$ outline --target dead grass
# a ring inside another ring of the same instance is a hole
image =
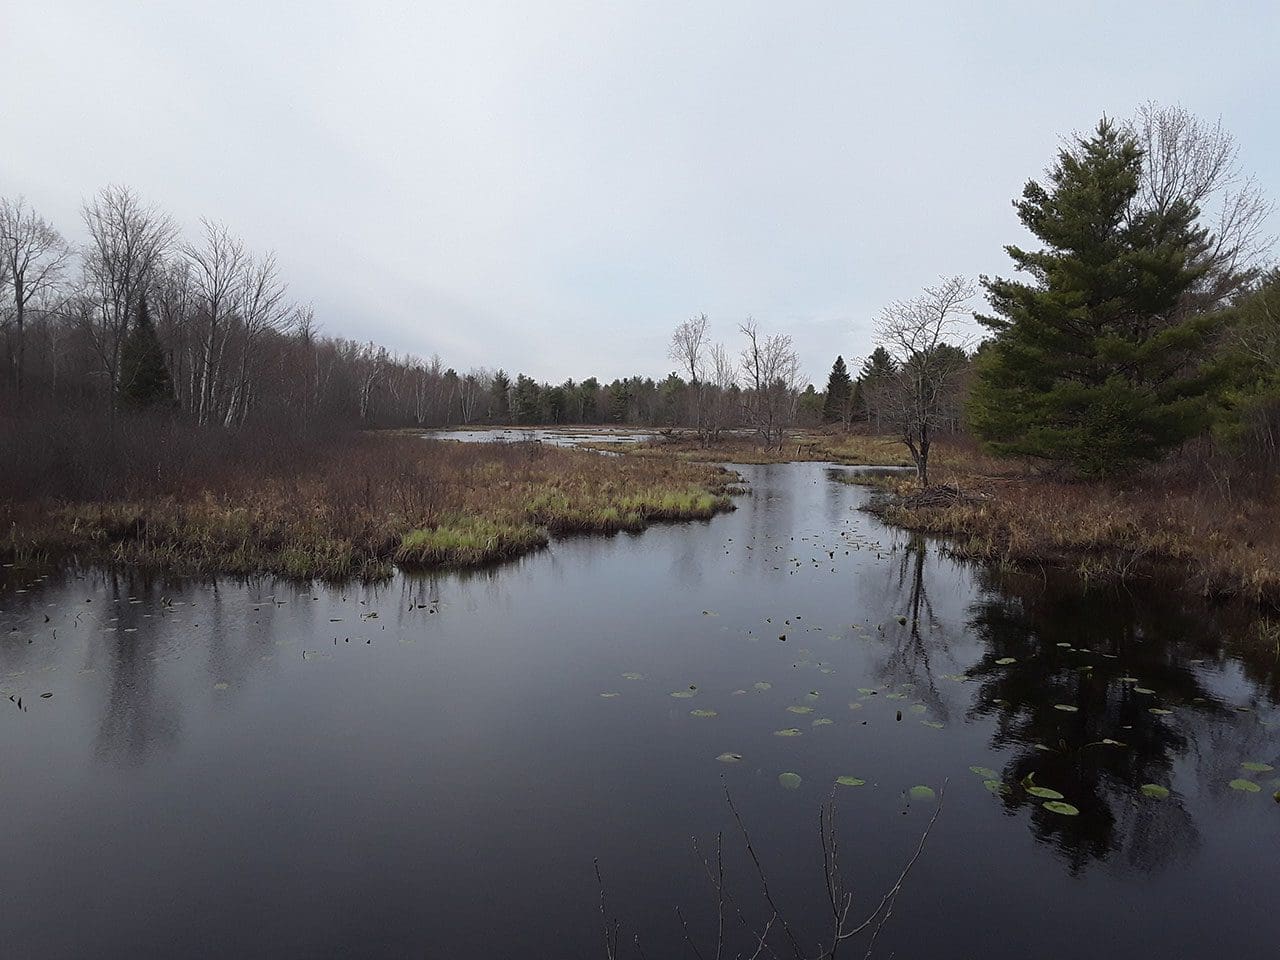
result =
[[[336,442],[310,448],[292,463],[257,463],[251,456],[232,465],[222,464],[200,483],[190,476],[130,484],[127,495],[36,496],[0,503],[0,555],[8,560],[65,559],[146,567],[187,574],[271,574],[329,578],[385,576],[395,563],[407,566],[475,565],[510,558],[545,545],[548,535],[640,529],[654,521],[705,518],[732,508],[729,486],[737,477],[715,466],[613,457],[537,444],[460,444],[389,435],[349,435]]]
[[[1274,477],[1254,477],[1244,484],[1225,481],[1230,464],[1217,463],[1193,450],[1121,482],[1075,482],[1038,472],[1027,465],[987,457],[955,446],[932,472],[938,484],[954,486],[962,495],[942,504],[917,504],[908,496],[917,489],[912,476],[870,478],[865,481],[888,494],[873,509],[887,520],[903,527],[950,538],[950,549],[956,556],[1021,565],[1039,564],[1071,568],[1091,579],[1129,579],[1172,568],[1197,591],[1209,596],[1242,598],[1255,603],[1280,606],[1280,487]]]

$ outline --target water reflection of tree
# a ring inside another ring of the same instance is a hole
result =
[[[949,664],[953,671],[958,669],[952,649],[952,635],[946,623],[935,611],[929,592],[929,574],[940,559],[933,547],[934,556],[930,558],[931,544],[924,536],[912,534],[897,545],[895,552],[896,562],[888,565],[889,578],[884,600],[887,609],[906,619],[906,623],[886,625],[882,659],[877,668],[877,675],[890,686],[901,686],[904,682],[912,684],[915,696],[928,707],[932,715],[944,722],[949,719],[950,712],[947,694],[937,685],[939,664]]]
[[[1207,608],[1159,589],[1136,595],[1108,589],[1085,590],[1076,580],[1001,575],[990,570],[976,573],[983,594],[970,608],[969,625],[986,645],[982,660],[968,672],[981,684],[970,716],[995,719],[994,747],[1013,752],[1000,780],[1014,786],[1003,798],[1008,808],[1033,807],[1031,822],[1038,837],[1059,849],[1076,872],[1093,860],[1121,861],[1148,870],[1195,849],[1199,836],[1195,823],[1176,795],[1164,801],[1148,801],[1139,791],[1143,784],[1169,785],[1175,764],[1200,751],[1196,738],[1211,734],[1220,749],[1224,738],[1241,747],[1256,737],[1257,725],[1211,695],[1193,661],[1212,661],[1221,655],[1220,626]],[[1016,785],[1032,773],[1036,783],[1061,791],[1082,813],[1077,818],[1055,815]],[[1175,710],[1169,715],[1153,713],[1151,708]]]
[[[94,745],[95,756],[102,760],[123,765],[142,765],[159,749],[170,747],[178,740],[181,726],[178,708],[160,692],[158,657],[163,653],[163,641],[153,622],[143,619],[140,611],[154,609],[159,587],[148,578],[140,576],[124,577],[107,572],[102,585],[116,603],[118,615],[117,628],[104,643],[113,645],[107,652],[108,679],[105,708]],[[151,603],[135,606],[127,602],[130,597],[143,597],[152,593]]]

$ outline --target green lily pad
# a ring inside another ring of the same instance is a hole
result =
[[[916,713],[923,713],[927,712],[927,706],[923,704],[913,704],[910,708],[911,712]]]
[[[710,718],[715,717],[719,714],[714,710],[708,709],[697,709],[690,711],[690,716],[701,718]]]
[[[867,696],[878,695],[878,690],[871,688],[861,687],[857,688],[857,692],[863,695]]]
[[[801,777],[797,774],[793,772],[784,772],[778,776],[779,784],[784,788],[790,790],[798,789],[803,782]]]
[[[859,702],[849,702],[849,710],[859,710],[863,709],[863,704]]]
[[[816,727],[818,726],[831,725],[835,722],[829,718],[818,718],[812,721],[812,725]]]
[[[1053,709],[1060,711],[1073,713],[1079,711],[1077,706],[1066,704],[1055,704]]]
[[[1100,741],[1103,745],[1123,747],[1128,746],[1124,742],[1109,738],[1105,738]]]
[[[1074,816],[1078,815],[1080,811],[1074,805],[1056,800],[1051,800],[1042,805],[1045,809],[1058,814],[1068,816]]]
[[[791,705],[786,708],[788,712],[791,712],[797,714],[807,714],[813,712],[813,707],[805,705]]]
[[[886,698],[887,699],[896,701],[906,699],[907,695],[903,693],[898,692],[894,692],[887,695]]]
[[[758,691],[765,691],[771,689],[772,685],[770,682],[764,681],[754,683],[753,687]]]
[[[1272,772],[1275,768],[1271,765],[1266,763],[1249,761],[1241,764],[1242,768],[1248,771],[1261,773]]]
[[[1141,785],[1140,790],[1145,796],[1155,799],[1167,799],[1170,794],[1169,789],[1161,785],[1151,783]]]
[[[670,696],[674,698],[683,699],[692,698],[697,692],[693,690],[679,690],[671,693]]]
[[[1026,787],[1028,793],[1041,799],[1054,800],[1060,800],[1064,798],[1063,794],[1050,788],[1039,786]]]
[[[1228,786],[1235,790],[1243,792],[1254,793],[1260,792],[1261,788],[1259,784],[1243,778],[1230,780]]]
[[[994,664],[1003,666],[1015,664],[1017,662],[1017,658],[1011,657],[1004,657],[996,660]]]
[[[725,752],[718,756],[716,759],[721,762],[726,763],[735,763],[739,762],[743,759],[743,755],[732,752]]]
[[[838,785],[847,786],[860,786],[865,785],[866,781],[852,776],[840,776],[835,781]]]
[[[645,675],[635,672],[626,672],[621,675],[624,679],[635,681],[643,680],[645,679]]]
[[[1143,687],[1138,687],[1134,686],[1134,692],[1146,695],[1155,695],[1154,689]]]
[[[983,779],[983,786],[991,793],[999,794],[1008,793],[1010,788],[1007,785],[996,779]]]
[[[1149,712],[1158,716],[1170,715],[1174,712],[1168,709],[1153,707],[1149,708]]]
[[[213,685],[214,690],[227,690],[229,686],[227,682],[218,682]]]
[[[981,777],[988,779],[995,779],[998,775],[995,771],[987,767],[974,765],[969,767],[969,770]]]
[[[921,724],[932,729],[944,729],[945,725],[943,723],[931,720],[920,720]]]
[[[620,696],[620,694],[616,692],[603,692],[598,695],[602,698],[609,699],[616,698]]]
[[[930,801],[936,799],[936,794],[932,787],[924,785],[917,785],[910,788],[908,792],[910,797],[917,800]]]
[[[802,731],[797,728],[786,728],[774,732],[774,736],[785,737],[796,737],[802,735]]]

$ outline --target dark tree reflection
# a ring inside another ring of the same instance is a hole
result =
[[[1196,825],[1176,794],[1163,801],[1151,801],[1140,793],[1143,784],[1168,785],[1176,765],[1195,759],[1205,736],[1238,755],[1257,737],[1258,719],[1215,690],[1215,667],[1223,656],[1222,632],[1231,628],[1228,613],[1159,589],[1143,589],[1141,596],[1114,589],[1088,589],[1075,579],[1013,576],[987,569],[976,573],[982,594],[969,610],[968,625],[984,643],[983,657],[968,672],[980,684],[969,716],[995,720],[993,746],[1012,755],[999,777],[1007,789],[1002,800],[1011,809],[1029,807],[1036,836],[1058,849],[1075,872],[1100,859],[1150,870],[1187,853],[1199,844]],[[1058,790],[1081,812],[1077,818],[1055,814],[1021,787],[1029,776],[1034,784]],[[1267,668],[1256,662],[1243,669],[1265,683],[1274,683]]]

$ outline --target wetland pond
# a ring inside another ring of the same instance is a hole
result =
[[[751,489],[732,514],[607,538],[573,538],[500,568],[333,587],[275,581],[176,583],[117,573],[4,571],[0,583],[0,941],[5,957],[605,957],[594,858],[629,957],[635,933],[649,958],[689,956],[674,909],[679,905],[704,956],[714,955],[715,899],[691,840],[707,855],[723,830],[726,884],[756,927],[768,918],[723,793],[729,787],[780,904],[807,945],[829,926],[817,813],[834,788],[844,874],[864,914],[894,882],[930,819],[946,783],[941,814],[876,945],[876,957],[1275,957],[1280,933],[1274,902],[1280,874],[1280,714],[1276,651],[1245,647],[1250,618],[1147,581],[1124,591],[1051,576],[1006,574],[949,560],[939,544],[893,530],[859,509],[869,492],[838,481],[839,466],[796,463],[739,468]],[[733,951],[747,945],[732,916]]]

